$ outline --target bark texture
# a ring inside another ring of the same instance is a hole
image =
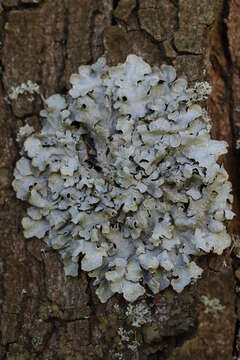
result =
[[[17,200],[11,186],[13,170],[19,151],[16,139],[18,128],[26,123],[39,126],[39,111],[42,105],[39,96],[31,103],[23,95],[8,105],[6,98],[11,87],[30,80],[39,84],[43,95],[48,96],[57,92],[64,93],[69,87],[68,77],[82,64],[91,63],[104,54],[109,65],[125,61],[126,56],[131,52],[141,56],[152,65],[164,63],[173,64],[178,70],[178,75],[185,74],[191,82],[207,79],[212,85],[213,91],[208,104],[213,123],[212,133],[215,138],[228,140],[229,152],[224,161],[233,183],[235,199],[234,210],[239,215],[238,193],[239,157],[235,149],[236,142],[240,135],[240,0],[18,0],[0,0],[0,149],[0,360],[19,360],[45,359],[80,360],[102,359],[171,360],[229,360],[238,357],[240,308],[236,287],[239,263],[228,250],[223,256],[208,256],[199,260],[205,271],[202,279],[179,295],[169,290],[147,300],[152,306],[152,324],[136,330],[134,336],[139,344],[135,351],[130,350],[127,343],[120,343],[118,328],[131,329],[126,316],[126,303],[117,295],[106,304],[100,304],[95,295],[95,291],[85,274],[81,273],[77,279],[65,279],[60,258],[39,240],[24,240],[21,228],[21,219],[25,211],[23,204]],[[216,313],[206,313],[206,309],[200,300],[202,295],[218,299],[225,309]],[[231,231],[237,235],[239,228],[238,215],[231,226]]]

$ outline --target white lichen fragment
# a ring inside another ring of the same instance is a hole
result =
[[[232,236],[232,241],[231,252],[233,251],[235,256],[239,258],[240,260],[240,236],[235,234],[233,235]]]
[[[202,82],[196,82],[193,87],[193,88],[188,89],[187,91],[189,98],[188,103],[194,103],[199,102],[206,101],[211,93],[212,89],[210,84],[206,81]]]
[[[20,94],[21,95],[22,95],[26,93],[30,95],[31,96],[27,99],[30,101],[33,101],[34,99],[33,95],[38,94],[40,94],[40,88],[38,84],[37,83],[33,83],[30,79],[26,82],[14,87],[12,86],[9,91],[8,93],[8,97],[9,101],[17,100]]]
[[[127,348],[133,352],[136,352],[138,347],[140,344],[136,339],[136,333],[132,330],[127,330],[121,327],[120,327],[117,332],[120,337],[120,341],[121,343],[125,343],[127,344]]]
[[[112,353],[113,360],[114,359],[119,360],[123,360],[123,354],[119,352],[115,352],[117,353]]]
[[[179,293],[184,287],[198,279],[203,270],[195,263],[195,257],[212,251],[220,255],[230,244],[230,237],[226,231],[226,221],[232,219],[231,205],[232,201],[231,188],[226,171],[217,162],[219,156],[226,153],[227,143],[210,139],[210,123],[205,111],[197,102],[205,99],[210,90],[207,84],[188,89],[186,79],[177,79],[175,68],[165,65],[153,69],[139,57],[129,54],[125,63],[109,68],[101,57],[93,66],[80,66],[79,73],[71,76],[72,87],[67,96],[56,94],[45,100],[46,109],[41,110],[42,128],[38,133],[26,127],[19,132],[23,155],[16,165],[13,186],[19,198],[29,203],[31,207],[23,221],[25,237],[37,236],[61,254],[66,276],[77,276],[79,259],[81,257],[81,268],[95,279],[94,284],[98,286],[96,293],[101,301],[105,302],[115,293],[121,293],[127,301],[133,302],[145,293],[147,287],[155,294],[171,285]],[[11,94],[14,99],[26,88],[20,88]],[[39,92],[39,87],[33,87],[32,92]]]
[[[235,144],[236,150],[240,150],[240,139],[237,139],[236,142],[236,146]]]
[[[19,131],[17,135],[17,141],[20,142],[27,138],[28,137],[34,132],[34,128],[32,127],[28,124],[27,124],[23,126],[19,129]]]
[[[134,340],[129,344],[128,343],[127,348],[133,352],[136,352],[138,348],[138,347],[140,344],[138,341]]]
[[[201,297],[201,301],[205,306],[204,313],[209,314],[207,313],[211,313],[215,314],[218,312],[222,312],[225,308],[225,306],[220,303],[219,299],[215,298],[210,298],[204,295],[202,296]]]
[[[132,330],[127,330],[121,327],[119,327],[117,332],[120,337],[121,342],[130,342],[130,338],[134,333],[134,331]]]
[[[139,303],[136,305],[129,304],[127,307],[126,315],[130,318],[131,324],[133,327],[137,327],[138,328],[146,324],[150,324],[152,321],[152,317],[150,308],[144,303]]]
[[[114,311],[119,312],[120,311],[120,307],[119,304],[114,304],[113,307]]]

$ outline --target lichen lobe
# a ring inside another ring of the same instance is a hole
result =
[[[40,237],[51,247],[59,251],[63,260],[65,275],[77,277],[79,257],[83,255],[80,267],[94,278],[94,284],[98,286],[96,292],[101,302],[105,302],[115,293],[122,293],[126,300],[132,302],[146,292],[145,284],[155,294],[171,285],[178,292],[201,276],[202,270],[194,261],[195,257],[212,251],[220,255],[230,244],[230,238],[226,230],[226,221],[233,218],[231,187],[226,170],[217,163],[218,157],[226,152],[226,142],[211,139],[209,118],[198,102],[205,100],[204,85],[198,98],[196,88],[188,89],[186,79],[176,79],[175,68],[163,64],[160,68],[152,68],[140,58],[129,54],[125,63],[109,68],[102,57],[92,66],[81,66],[78,73],[70,77],[72,88],[66,96],[54,95],[46,100],[46,108],[41,113],[43,120],[40,132],[36,132],[28,126],[20,132],[18,139],[22,145],[22,156],[16,165],[13,184],[18,198],[31,204],[22,222],[25,238]]]

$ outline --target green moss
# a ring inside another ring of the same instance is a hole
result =
[[[99,328],[102,332],[106,332],[109,326],[108,322],[108,318],[104,316],[99,316],[98,320],[99,322]]]
[[[25,353],[10,355],[8,355],[7,359],[10,360],[32,360],[37,359],[38,354],[31,354],[24,352]]]
[[[0,167],[0,189],[5,188],[7,185],[8,187],[9,181],[9,171],[6,167],[2,167],[1,169]]]
[[[159,334],[158,328],[157,328],[156,324],[154,324],[150,326],[144,326],[144,328],[142,330],[144,341],[145,342],[148,344],[150,344],[154,342],[159,341],[161,337]]]
[[[63,317],[63,312],[59,307],[57,304],[44,304],[40,306],[40,317],[44,320],[45,320],[51,317],[54,317],[62,319]]]

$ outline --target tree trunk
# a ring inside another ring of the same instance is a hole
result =
[[[152,65],[173,64],[180,74],[186,74],[190,82],[208,80],[212,85],[212,94],[208,104],[213,124],[212,137],[228,141],[229,151],[223,160],[232,180],[235,199],[234,210],[239,215],[238,207],[239,177],[236,143],[240,133],[240,0],[34,0],[0,0],[0,49],[1,53],[0,86],[0,158],[0,328],[0,359],[18,360],[47,359],[79,360],[102,359],[165,359],[169,360],[196,359],[228,360],[238,357],[239,298],[236,291],[239,261],[229,249],[221,256],[208,255],[201,259],[201,265],[205,270],[202,279],[187,288],[180,295],[168,290],[146,301],[152,306],[152,324],[137,328],[133,331],[138,343],[134,351],[125,343],[121,343],[118,332],[119,328],[130,329],[126,314],[127,305],[120,296],[115,296],[105,304],[100,304],[88,277],[82,272],[77,279],[64,277],[61,261],[56,252],[49,250],[39,239],[24,240],[21,227],[21,219],[26,210],[21,202],[17,200],[11,185],[15,163],[19,156],[19,151],[16,136],[19,127],[27,123],[39,126],[40,96],[30,103],[23,95],[14,101],[6,102],[11,87],[30,80],[40,85],[41,93],[46,97],[57,92],[65,94],[69,86],[69,75],[77,71],[78,65],[91,63],[104,54],[109,65],[124,62],[127,55],[134,52]],[[216,313],[206,313],[204,305],[201,301],[202,296],[217,299],[224,308]],[[237,216],[230,229],[233,233],[238,234],[239,226]]]

